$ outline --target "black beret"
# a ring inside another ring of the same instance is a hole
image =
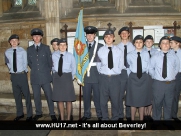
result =
[[[168,36],[164,36],[160,39],[159,44],[160,45],[162,40],[169,40],[170,42],[170,38]]]
[[[60,38],[57,44],[59,45],[61,43],[67,43],[67,42],[66,38],[62,38],[61,40]]]
[[[35,28],[31,30],[31,36],[35,35],[39,35],[43,36],[43,31],[42,30],[38,28]]]
[[[144,38],[144,42],[149,39],[152,40],[153,40],[153,36],[152,35],[148,35]]]
[[[120,35],[122,31],[128,31],[129,33],[129,28],[126,26],[122,27],[118,32],[118,35]]]
[[[114,31],[110,29],[109,29],[107,30],[106,30],[103,36],[104,37],[106,36],[104,35],[109,35],[113,34],[114,36]]]
[[[84,28],[85,33],[88,34],[93,34],[97,32],[98,30],[96,27],[92,26],[88,26]]]
[[[170,42],[171,41],[173,40],[178,42],[181,43],[181,38],[177,36],[174,36],[170,38]]]
[[[144,40],[143,36],[142,35],[138,35],[134,37],[136,38],[133,39],[133,44],[134,44],[136,40]]]
[[[58,42],[59,40],[59,38],[56,38],[52,39],[50,43],[51,43],[52,46],[53,42]]]
[[[19,41],[19,36],[17,34],[13,34],[9,37],[8,41],[10,42],[11,39],[18,39]]]

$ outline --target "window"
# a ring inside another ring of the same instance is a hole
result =
[[[28,5],[36,5],[36,0],[28,0]]]
[[[22,6],[23,2],[22,4],[22,0],[14,0],[14,6]],[[36,5],[36,1],[38,0],[26,0],[28,1],[28,5]]]
[[[93,0],[81,0],[81,2],[92,2]],[[109,1],[107,0],[94,0],[96,1]]]
[[[22,0],[14,0],[14,5],[17,6],[22,6]]]

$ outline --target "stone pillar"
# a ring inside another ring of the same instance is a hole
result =
[[[37,0],[36,4],[39,9],[40,12],[43,17],[45,17],[45,1],[43,0]]]
[[[59,9],[60,13],[60,17],[65,17],[72,11],[73,5],[73,0],[61,0],[60,3],[60,11]]]
[[[0,18],[2,16],[3,12],[3,4],[2,0],[0,0]]]
[[[47,41],[46,39],[48,45],[50,45],[50,41],[54,38],[56,37],[60,38],[60,22],[59,7],[60,7],[59,4],[59,0],[46,0],[44,4],[45,4],[45,8],[44,13],[45,11],[46,27],[46,37]]]
[[[117,7],[116,7],[118,11],[121,11],[119,12],[124,13],[128,5],[127,2],[129,1],[123,0],[118,0],[115,2]]]

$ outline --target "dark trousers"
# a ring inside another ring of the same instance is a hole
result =
[[[47,84],[38,85],[40,84],[32,84],[33,94],[34,95],[34,99],[36,110],[36,115],[41,115],[42,113],[42,109],[41,94],[41,86],[43,90],[47,101],[50,114],[51,115],[55,115],[54,110],[54,104],[52,100],[52,89],[50,83],[45,83]]]
[[[119,115],[120,95],[121,80],[120,75],[115,75],[111,76],[105,75],[100,74],[99,80],[100,96],[100,101],[102,116],[102,120],[109,120],[108,111],[108,102],[110,98],[111,106],[111,110],[112,116],[111,120],[118,120],[119,116]]]
[[[125,97],[125,91],[126,93],[128,79],[127,70],[122,70],[121,73],[120,77],[121,75],[121,81],[120,96],[120,101],[119,114],[119,118],[124,118],[124,109],[123,100]],[[125,109],[126,113],[126,118],[130,118],[131,116],[131,111],[130,106],[126,106],[126,111]]]
[[[153,89],[153,116],[152,116],[154,120],[161,120],[162,110],[162,106],[163,108],[164,120],[170,120],[172,115],[172,107],[174,96],[175,85],[175,81],[169,82],[171,83],[159,81],[158,80],[154,80],[153,83],[153,87],[152,85]]]
[[[176,77],[176,86],[174,92],[174,97],[172,109],[172,116],[173,118],[177,118],[179,100],[181,89],[181,73],[178,73]]]
[[[28,82],[27,77],[27,73],[23,73],[19,74],[11,74],[11,78],[12,84],[13,93],[15,100],[16,104],[17,116],[20,116],[24,114],[23,111],[22,97],[22,93],[23,93],[26,103],[27,113],[27,117],[31,117],[32,115],[32,106],[30,94]]]
[[[93,99],[96,110],[97,117],[102,117],[100,105],[100,93],[98,83],[85,83],[83,87],[82,86],[83,90],[83,94],[84,108],[84,117],[91,118],[91,99],[92,95],[91,95],[93,91]]]

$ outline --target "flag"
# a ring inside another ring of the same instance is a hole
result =
[[[84,32],[83,21],[83,10],[84,9],[80,10],[78,18],[78,22],[77,25],[75,38],[73,52],[76,62],[76,68],[77,66],[75,78],[77,79],[77,81],[80,85],[84,85],[84,76],[86,73],[87,67],[88,69],[89,62],[89,58],[88,49],[86,44],[86,40]]]

